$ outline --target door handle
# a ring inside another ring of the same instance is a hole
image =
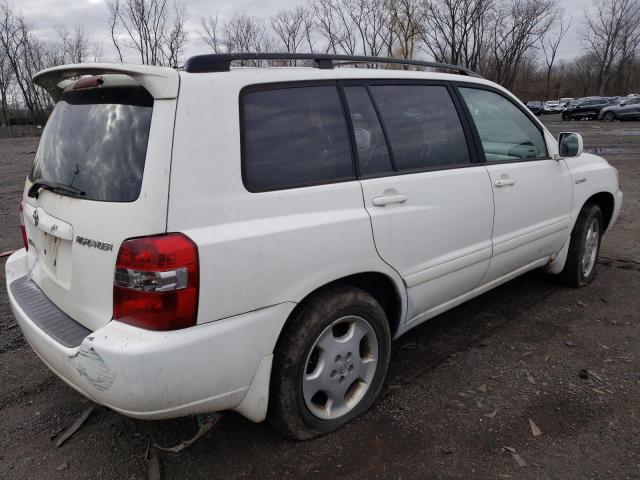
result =
[[[515,180],[513,178],[506,176],[504,176],[495,181],[494,185],[497,187],[510,186],[515,184]]]
[[[373,206],[385,206],[391,204],[398,203],[402,203],[406,202],[408,198],[406,194],[395,194],[391,195],[384,195],[373,199]]]

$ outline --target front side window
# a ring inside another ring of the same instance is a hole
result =
[[[548,156],[543,134],[530,118],[513,103],[500,94],[487,90],[472,88],[459,88],[477,128],[487,162],[504,161],[544,158]]]
[[[396,166],[399,171],[431,168],[447,165],[470,164],[470,157],[464,131],[453,102],[446,87],[430,85],[385,85],[371,87],[372,94],[377,105],[387,132]]]
[[[249,91],[242,96],[244,182],[249,190],[256,191],[296,187],[346,180],[354,177],[351,150],[344,114],[336,86],[309,86]]]

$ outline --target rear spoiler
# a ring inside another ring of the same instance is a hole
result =
[[[39,71],[33,78],[33,83],[47,90],[55,101],[70,83],[69,79],[83,75],[123,74],[131,77],[147,90],[155,99],[169,99],[177,97],[179,84],[179,74],[174,68],[142,65],[99,63],[83,63],[58,66]]]

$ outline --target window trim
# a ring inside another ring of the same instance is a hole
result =
[[[337,80],[342,89],[354,86],[362,86],[366,88],[379,120],[391,159],[393,171],[383,172],[361,175],[359,169],[359,158],[355,150],[354,158],[358,167],[357,171],[359,180],[363,180],[443,170],[449,170],[459,168],[467,168],[481,165],[482,161],[478,153],[472,130],[456,92],[451,82],[439,80],[405,79],[372,79],[364,78],[358,79]],[[386,127],[371,89],[374,86],[390,86],[390,85],[413,86],[442,86],[446,88],[452,101],[463,131],[469,154],[469,161],[465,163],[453,163],[402,170],[397,169]],[[351,134],[354,138],[353,124],[349,114],[347,120]]]
[[[357,181],[358,177],[356,171],[356,161],[354,155],[353,133],[350,129],[350,124],[345,107],[345,102],[338,84],[337,80],[306,80],[304,81],[295,81],[275,82],[246,85],[240,90],[238,98],[239,104],[240,153],[241,161],[241,178],[244,188],[251,193],[260,193],[310,187],[343,183]],[[351,177],[342,178],[319,182],[309,182],[263,188],[253,188],[248,184],[246,174],[246,134],[244,126],[245,114],[245,96],[250,93],[264,91],[298,88],[319,87],[322,86],[330,86],[335,87],[338,99],[345,124],[347,137],[349,142],[349,153],[351,160]]]
[[[471,126],[473,137],[475,141],[478,156],[482,165],[495,165],[515,163],[551,160],[544,128],[538,120],[528,108],[522,106],[504,92],[492,86],[467,82],[456,81],[453,84],[456,94],[462,106],[465,115]],[[514,160],[487,161],[482,144],[480,136],[470,111],[460,90],[462,88],[469,88],[488,91],[495,93],[506,99],[525,115],[533,124],[541,134],[545,146],[546,154],[544,157],[512,159]]]

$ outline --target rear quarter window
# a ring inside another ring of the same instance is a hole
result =
[[[274,88],[244,91],[241,95],[243,162],[243,177],[246,188],[251,191],[262,191],[307,186],[354,179],[352,155],[347,127],[336,85],[326,86],[315,86]]]

